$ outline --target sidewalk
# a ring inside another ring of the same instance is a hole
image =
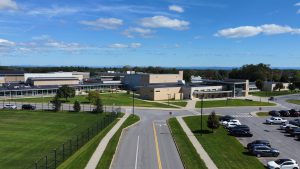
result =
[[[97,166],[103,154],[103,153],[109,142],[113,136],[121,126],[128,117],[129,115],[130,114],[126,113],[125,114],[115,125],[106,135],[101,141],[98,146],[91,158],[87,164],[85,168],[86,169],[95,169]]]
[[[212,160],[202,146],[194,135],[188,127],[184,121],[181,116],[176,117],[176,118],[182,127],[187,136],[195,148],[197,152],[206,165],[208,169],[218,169],[214,162]]]

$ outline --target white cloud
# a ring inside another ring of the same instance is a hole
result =
[[[116,29],[121,26],[123,25],[123,20],[115,18],[99,18],[99,19],[92,21],[80,21],[81,24],[89,26],[95,29]]]
[[[143,45],[140,43],[131,43],[130,46],[132,48],[139,48]]]
[[[0,0],[0,10],[7,9],[13,10],[17,10],[18,8],[17,3],[12,0]]]
[[[184,10],[181,6],[175,5],[171,5],[170,7],[169,5],[169,10],[172,11],[178,12],[179,13],[183,13],[184,11]]]
[[[79,8],[67,7],[54,7],[50,8],[39,8],[28,11],[27,14],[32,15],[45,15],[51,17],[60,15],[64,15],[73,14],[79,12],[80,10]]]
[[[178,30],[183,30],[188,29],[188,27],[190,23],[186,21],[182,20],[174,19],[168,18],[170,17],[160,16],[154,16],[152,17],[144,18],[140,20],[140,25],[144,26],[142,27],[157,28],[168,28]]]
[[[0,39],[0,47],[8,47],[16,45],[14,44],[16,43],[5,39]]]
[[[120,49],[129,48],[139,48],[143,45],[140,43],[132,43],[128,45],[128,44],[115,43],[110,45],[107,47],[112,48]]]
[[[300,14],[300,8],[297,12],[297,14]]]
[[[293,28],[289,26],[284,26],[273,24],[264,24],[266,25],[256,26],[244,26],[233,28],[231,28],[220,30],[214,35],[218,37],[235,38],[243,38],[256,36],[260,34],[270,35],[283,34],[289,33],[292,34],[298,34],[300,33],[300,29],[298,28]]]
[[[48,35],[39,35],[41,36],[36,36],[32,37],[32,40],[37,40],[38,41],[42,40],[46,40],[50,39],[50,36]]]
[[[300,6],[300,2],[299,2],[294,5],[296,6]]]
[[[138,27],[131,27],[123,31],[123,35],[127,36],[129,38],[133,38],[139,36],[137,37],[147,38],[152,36],[154,32],[153,30],[149,29],[142,28]]]

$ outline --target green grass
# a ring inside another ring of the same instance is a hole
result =
[[[0,168],[12,168],[16,169],[23,168],[32,164],[43,156],[47,154],[63,144],[65,142],[79,133],[81,133],[94,124],[104,116],[87,113],[51,112],[28,111],[0,110]]]
[[[124,93],[111,93],[107,94],[102,94],[100,95],[103,103],[105,105],[112,105],[114,104],[116,106],[132,106],[132,95],[131,95]],[[174,106],[170,106],[156,102],[146,101],[139,99],[135,99],[135,106],[140,107],[151,107],[170,108],[175,108]],[[36,98],[29,98],[13,99],[10,101],[20,102],[39,103],[48,103],[54,98],[50,97],[46,97],[42,98],[43,97],[40,97]],[[88,100],[87,101],[86,96],[78,95],[73,98],[69,98],[67,102],[66,100],[66,103],[72,103],[72,104],[77,100],[83,104],[90,104]],[[62,101],[65,101],[63,98]]]
[[[284,95],[295,94],[300,93],[300,90],[296,90],[298,91],[292,91],[294,92],[288,91],[276,91],[268,92],[264,91],[252,92],[250,94],[255,96],[264,97],[271,97]]]
[[[81,148],[67,160],[57,168],[60,169],[81,169],[85,168],[86,165],[90,159],[94,152],[98,146],[98,145],[103,138],[117,122],[119,120],[116,120],[102,131],[96,136]]]
[[[247,155],[246,150],[240,142],[234,137],[227,135],[227,131],[221,127],[214,132],[216,133],[210,133],[209,130],[206,126],[207,120],[207,116],[204,116],[203,121],[203,127],[204,133],[208,133],[210,134],[204,134],[201,136],[199,135],[200,129],[200,116],[194,116],[190,117],[183,118],[196,137],[201,144],[219,169],[264,169],[263,165],[256,157]]]
[[[300,105],[300,100],[287,100],[288,104],[289,103]]]
[[[138,116],[134,115],[130,115],[122,125],[120,128],[111,139],[104,152],[97,166],[97,169],[109,169],[110,165],[112,161],[113,156],[115,153],[119,140],[119,139],[121,135],[122,130],[127,127],[133,124],[138,121],[139,121],[140,118]]]
[[[259,112],[255,114],[258,116],[263,117],[269,116],[269,113],[267,112]]]
[[[174,105],[182,107],[186,107],[187,103],[186,101],[170,101],[169,103],[171,104]],[[164,103],[168,103],[168,102],[166,102]]]
[[[205,164],[202,160],[187,136],[180,125],[176,119],[177,118],[172,118],[168,120],[168,123],[170,127],[172,134],[173,137],[178,147],[181,158],[186,168],[187,169],[207,169],[207,168]]]
[[[275,104],[274,103],[260,102],[256,101],[252,101],[237,99],[229,99],[228,101],[226,100],[219,100],[205,101],[203,102],[203,106],[204,108],[217,107],[231,107],[248,106],[275,106]],[[201,108],[201,101],[197,101],[196,106],[196,108]]]

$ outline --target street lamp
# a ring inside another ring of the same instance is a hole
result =
[[[203,129],[203,103],[204,93],[201,97],[201,129],[200,134],[202,137]]]
[[[135,96],[134,89],[132,89],[132,99],[133,97],[132,104],[133,102],[132,107],[132,114],[134,115],[135,99]]]
[[[168,107],[170,103],[170,94],[168,94]]]

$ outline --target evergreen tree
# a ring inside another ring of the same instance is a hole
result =
[[[102,101],[99,97],[97,100],[96,98],[95,105],[96,106],[95,109],[92,111],[95,113],[103,113],[103,106]]]
[[[213,111],[208,117],[207,123],[207,127],[211,129],[212,129],[213,133],[215,128],[216,129],[219,128],[220,124],[217,116],[215,112]]]
[[[80,112],[81,111],[81,107],[80,102],[76,100],[74,103],[73,108],[75,112]]]

